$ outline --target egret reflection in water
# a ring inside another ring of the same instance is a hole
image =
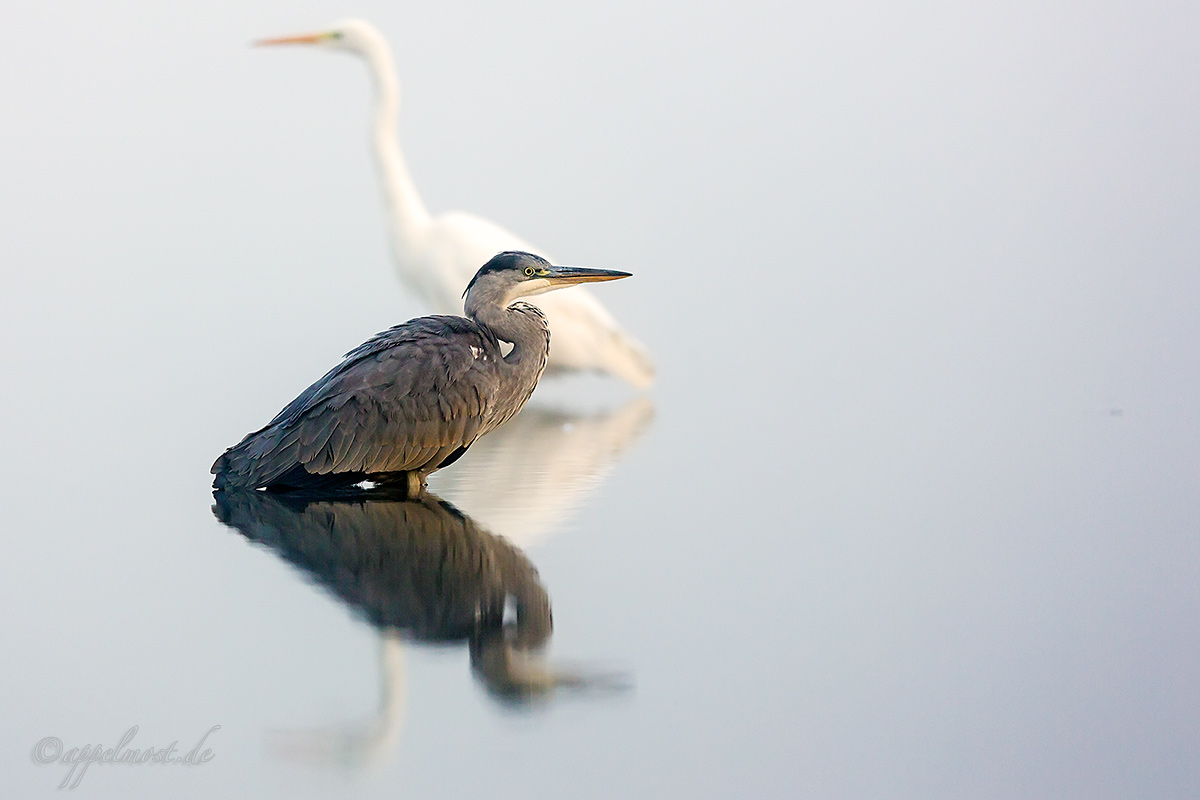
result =
[[[432,475],[431,488],[474,517],[490,531],[523,546],[558,530],[569,514],[600,484],[619,458],[649,428],[654,416],[654,406],[648,397],[638,396],[616,410],[582,413],[539,405],[536,398],[514,419],[478,440],[454,469]],[[521,476],[520,491],[513,491],[513,476]]]
[[[534,565],[517,546],[484,530],[449,503],[431,494],[407,502],[395,491],[351,489],[335,496],[238,490],[214,491],[214,515],[251,541],[266,546],[305,573],[381,631],[382,692],[378,718],[351,730],[303,732],[288,737],[287,751],[344,763],[377,761],[398,737],[403,718],[405,687],[402,641],[467,645],[473,674],[496,700],[517,704],[549,696],[558,688],[621,688],[621,677],[552,667],[540,653],[552,634],[551,604]]]

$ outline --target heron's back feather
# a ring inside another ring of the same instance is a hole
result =
[[[218,458],[212,469],[218,488],[306,485],[340,476],[351,482],[369,474],[411,471],[433,471],[445,458],[495,426],[492,404],[502,379],[497,364],[502,357],[498,340],[491,332],[467,318],[449,316],[422,317],[382,332],[349,353],[342,362],[286,406],[267,426],[251,434]]]

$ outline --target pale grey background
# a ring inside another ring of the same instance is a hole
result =
[[[0,270],[0,434],[5,533],[0,539],[1,777],[5,796],[50,796],[64,771],[30,762],[39,738],[113,743],[134,723],[142,745],[186,744],[216,723],[215,761],[200,768],[92,766],[79,791],[90,796],[889,797],[1182,797],[1200,794],[1200,360],[1200,63],[1195,3],[588,3],[130,4],[9,4],[0,56]],[[305,31],[351,13],[375,20],[393,43],[404,89],[401,135],[416,181],[432,211],[461,208],[493,218],[569,262],[632,270],[637,277],[596,291],[660,361],[656,423],[558,533],[529,548],[555,603],[554,653],[619,663],[636,674],[636,692],[612,699],[567,698],[525,714],[498,709],[469,676],[465,651],[409,648],[408,713],[392,759],[375,773],[282,764],[263,745],[268,731],[368,717],[378,698],[377,635],[267,552],[253,549],[209,515],[208,465],[370,333],[423,311],[392,277],[365,133],[369,88],[362,65],[343,55],[249,49],[251,38]]]

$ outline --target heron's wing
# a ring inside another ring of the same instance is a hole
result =
[[[423,317],[385,331],[349,353],[344,361],[291,402],[268,426],[250,436],[226,454],[226,469],[238,476],[237,485],[267,486],[299,465],[309,474],[395,472],[436,465],[453,451],[473,441],[487,420],[500,378],[497,363],[501,355],[495,338],[467,318]]]

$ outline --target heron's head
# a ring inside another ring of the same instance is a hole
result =
[[[520,298],[588,282],[608,281],[628,277],[630,273],[612,270],[556,266],[540,256],[520,251],[506,251],[496,255],[480,268],[464,292],[469,307],[473,295],[490,302],[505,306]]]
[[[327,49],[342,50],[360,54],[367,54],[380,49],[386,50],[387,44],[382,34],[370,23],[361,19],[345,19],[334,23],[326,29],[322,31],[257,40],[254,44],[260,46],[287,45],[313,45]]]

